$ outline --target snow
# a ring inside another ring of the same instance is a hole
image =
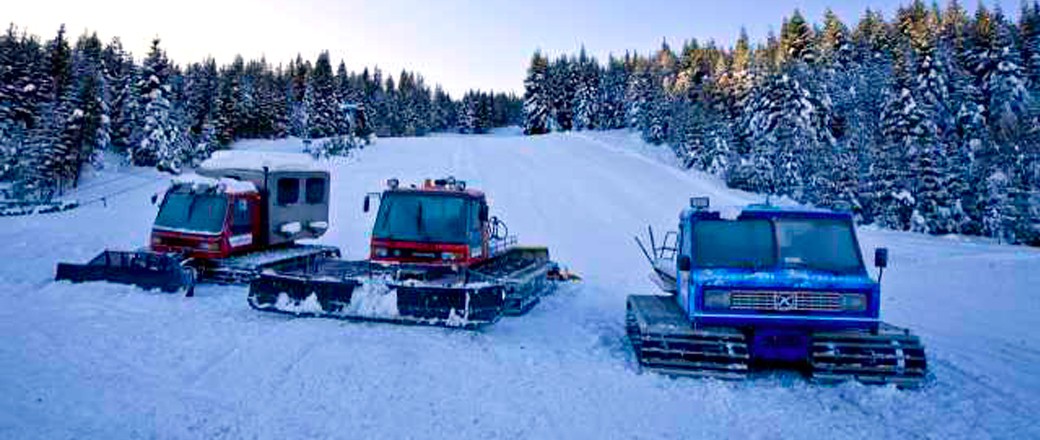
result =
[[[276,300],[275,308],[282,311],[299,314],[320,314],[323,310],[316,294],[311,294],[302,301],[296,301],[290,298],[285,292],[279,294]]]
[[[281,225],[279,229],[283,234],[289,235],[293,235],[299,233],[302,229],[302,225],[298,222],[290,222]]]
[[[172,180],[172,184],[181,184],[192,185],[195,189],[218,188],[225,192],[234,194],[245,193],[254,193],[258,191],[255,185],[251,182],[227,178],[216,179],[192,173],[188,173],[176,176]]]
[[[319,171],[324,170],[320,163],[308,155],[300,153],[294,153],[263,151],[248,151],[237,150],[233,151],[217,151],[199,166],[208,169],[238,169],[261,170],[265,167],[272,171]]]
[[[361,285],[355,288],[351,295],[351,302],[342,312],[348,316],[360,316],[380,318],[390,318],[400,316],[397,307],[397,297],[396,290],[389,288],[386,283],[379,280],[366,280]]]
[[[955,239],[863,228],[859,237],[865,256],[881,245],[891,250],[882,288],[884,320],[913,329],[926,343],[934,381],[927,389],[911,392],[852,384],[818,387],[789,372],[768,373],[744,383],[670,378],[639,372],[624,337],[625,296],[657,292],[647,278],[648,266],[631,237],[651,224],[657,229],[673,229],[692,195],[708,195],[716,207],[762,202],[762,196],[725,189],[716,177],[676,169],[665,148],[646,145],[626,131],[521,137],[505,135],[383,139],[347,163],[333,162],[330,230],[318,242],[340,247],[347,258],[365,258],[373,216],[360,210],[365,192],[379,190],[388,176],[415,182],[429,176],[454,175],[492,196],[492,214],[503,218],[524,244],[549,245],[553,257],[584,277],[582,283],[564,284],[523,317],[508,317],[481,331],[348,322],[256,312],[247,305],[244,286],[199,285],[194,299],[105,283],[73,284],[51,282],[57,261],[87,261],[104,248],[131,249],[146,245],[155,210],[148,199],[169,180],[153,170],[113,167],[86,177],[76,198],[86,201],[107,194],[107,201],[47,216],[0,218],[0,372],[0,438],[503,438],[1038,438],[1035,410],[1040,404],[1040,309],[1040,251],[966,237]],[[299,151],[298,140],[244,142],[235,146],[283,151]]]

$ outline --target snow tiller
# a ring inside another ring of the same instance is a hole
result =
[[[288,270],[267,270],[251,283],[248,300],[251,306],[259,310],[354,320],[367,320],[473,328],[496,322],[501,316],[522,314],[534,306],[542,296],[553,289],[555,282],[578,279],[550,261],[548,248],[518,246],[502,221],[490,215],[484,193],[466,187],[465,182],[448,178],[425,181],[421,187],[402,188],[396,179],[389,180],[387,189],[378,196],[380,203],[372,233],[370,259],[362,261],[319,259],[309,266]],[[372,193],[364,200],[364,211],[369,211]]]
[[[667,295],[628,296],[626,323],[628,338],[642,368],[660,373],[744,380],[755,368],[785,366],[802,370],[817,382],[857,381],[872,384],[892,384],[907,388],[921,387],[928,373],[925,351],[920,339],[909,331],[880,321],[880,286],[866,271],[850,214],[840,212],[755,205],[744,208],[736,219],[723,219],[720,212],[710,210],[707,198],[693,198],[680,217],[679,230],[665,235],[661,243],[656,243],[651,229],[649,251],[637,237],[637,241],[654,269],[650,276]],[[882,270],[887,266],[887,249],[881,248],[875,251],[875,265]]]
[[[295,240],[320,237],[328,229],[329,173],[315,167],[313,160],[305,155],[278,153],[254,153],[225,151],[214,153],[213,157],[202,164],[195,174],[176,177],[163,196],[152,230],[150,248],[130,251],[106,250],[86,264],[58,263],[56,279],[75,282],[102,281],[136,285],[147,289],[158,288],[165,291],[186,290],[191,296],[196,280],[224,283],[249,283],[262,269],[304,267],[317,259],[339,257],[339,250],[334,247],[298,244]]]

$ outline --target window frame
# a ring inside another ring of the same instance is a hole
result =
[[[310,177],[304,179],[304,203],[311,205],[318,205],[326,203],[327,181],[324,177]],[[317,193],[317,198],[312,198],[312,183],[316,183],[320,184],[319,190]]]
[[[300,202],[300,179],[295,177],[282,177],[277,180],[276,187],[277,191],[276,200],[278,206],[287,206],[297,204]],[[282,194],[288,191],[282,191],[289,188],[283,184],[283,182],[291,181],[295,183],[292,187],[292,200]]]

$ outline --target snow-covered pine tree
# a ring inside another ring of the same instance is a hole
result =
[[[0,37],[0,181],[10,181],[21,180],[26,169],[31,152],[27,142],[31,131],[41,124],[43,115],[42,108],[48,99],[47,88],[48,77],[43,50],[38,40],[23,33],[19,35],[16,28],[12,24],[4,35]]]
[[[309,135],[313,138],[319,138],[331,136],[337,133],[338,105],[336,101],[336,87],[328,52],[321,52],[308,76],[307,91],[309,98],[307,105]]]
[[[309,136],[307,107],[305,100],[307,95],[309,73],[311,69],[310,61],[306,61],[298,54],[296,59],[291,63],[289,68],[291,77],[290,85],[288,110],[289,130],[291,135],[299,137],[305,137]]]
[[[72,64],[71,49],[68,41],[65,35],[65,25],[62,24],[55,38],[47,43],[48,72],[50,76],[50,92],[53,101],[58,101],[64,94],[72,79]]]
[[[185,92],[186,96],[184,106],[185,121],[188,129],[188,137],[194,149],[202,151],[205,156],[218,148],[215,126],[216,111],[220,88],[219,76],[215,60],[209,58],[201,63],[196,63],[189,66],[185,76]]]
[[[524,110],[524,117],[523,130],[526,135],[535,135],[547,133],[550,128],[550,120],[552,112],[551,90],[548,78],[549,70],[548,60],[537,50],[532,57],[525,81]]]
[[[346,66],[345,62],[341,60],[337,68],[334,79],[335,91],[335,101],[337,105],[337,110],[341,110],[343,105],[353,104],[350,78]],[[346,120],[346,112],[342,111],[338,111],[336,121],[336,131],[337,135],[347,135],[349,131],[349,121]]]
[[[554,130],[568,131],[572,128],[573,116],[573,106],[577,83],[575,79],[577,75],[576,63],[566,56],[561,56],[549,66],[548,72],[549,95],[552,111],[551,125]]]
[[[897,81],[897,87],[901,86],[899,93],[891,96],[886,104],[881,118],[883,141],[874,148],[870,177],[869,197],[872,201],[873,217],[881,226],[904,231],[909,228],[914,206],[916,205],[911,188],[910,172],[906,165],[914,153],[911,151],[919,145],[918,141],[924,130],[921,126],[926,122],[925,118],[908,87],[906,80]]]
[[[178,173],[186,158],[184,140],[176,121],[170,99],[173,91],[169,83],[170,79],[171,67],[165,53],[159,46],[160,40],[154,39],[148,56],[142,64],[141,76],[138,82],[138,90],[141,116],[136,118],[143,123],[138,129],[134,138],[136,142],[131,152],[130,160],[134,165],[155,166],[161,170]]]
[[[85,35],[80,38],[75,47],[72,66],[73,75],[71,83],[66,93],[69,97],[64,99],[62,105],[66,105],[66,124],[61,133],[61,140],[70,150],[67,177],[73,187],[77,187],[82,167],[88,163],[100,166],[101,152],[110,145],[111,138],[109,108],[106,98],[108,94],[106,81],[103,70],[101,41],[95,35]]]
[[[126,155],[132,143],[133,128],[136,124],[134,117],[136,113],[136,67],[130,54],[124,51],[121,41],[115,38],[105,46],[102,56],[108,91],[109,112],[110,116],[111,143],[115,150]]]
[[[455,127],[456,121],[454,104],[448,94],[438,85],[435,88],[433,96],[432,109],[433,114],[432,119],[432,131],[446,131]]]
[[[597,61],[586,54],[584,47],[582,46],[577,62],[573,67],[572,81],[576,81],[573,107],[574,113],[573,128],[579,130],[594,129],[598,110],[598,102],[600,75]]]
[[[600,78],[600,83],[598,87],[599,95],[597,104],[598,114],[596,118],[596,127],[603,129],[614,129],[623,128],[627,125],[625,115],[625,91],[627,80],[627,73],[623,61],[610,56],[608,60],[606,69]]]
[[[215,139],[217,143],[216,149],[228,145],[236,139],[237,135],[236,131],[239,118],[236,113],[238,108],[235,104],[239,94],[238,76],[233,68],[224,68],[219,75],[219,84],[214,105],[212,123]],[[305,127],[306,119],[299,121]]]

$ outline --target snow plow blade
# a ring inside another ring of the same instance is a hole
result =
[[[454,269],[450,267],[397,264],[386,265],[367,261],[320,260],[307,268],[291,270],[267,270],[251,283],[248,301],[254,309],[303,316],[313,316],[362,321],[373,321],[469,328],[476,328],[493,323],[505,315],[520,315],[531,309],[554,284],[548,273],[554,265],[549,259],[546,248],[515,248],[470,269]]]
[[[168,292],[174,292],[186,288],[190,293],[195,283],[195,270],[181,265],[180,259],[173,256],[146,251],[118,251],[106,250],[86,264],[58,263],[55,280],[66,280],[75,283],[98,281],[133,285],[146,289],[158,289]]]

